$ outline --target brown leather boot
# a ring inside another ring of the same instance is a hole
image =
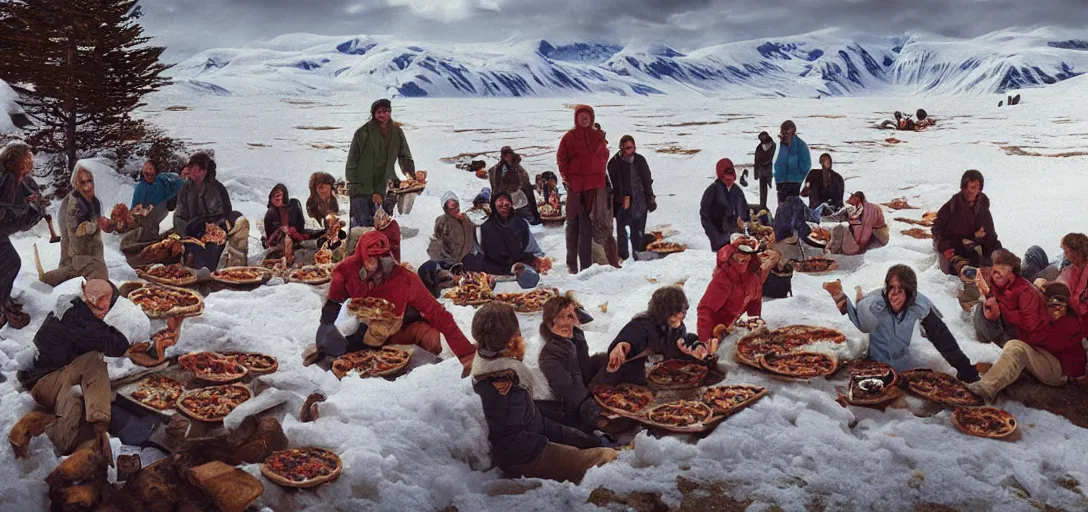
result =
[[[605,252],[609,265],[616,268],[622,268],[621,262],[619,255],[618,244],[614,238],[609,238],[604,245]]]
[[[39,410],[33,410],[21,418],[12,429],[9,434],[9,441],[16,458],[26,458],[29,454],[29,443],[35,437],[44,433],[47,427],[56,420],[56,416]]]

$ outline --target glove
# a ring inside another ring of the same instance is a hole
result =
[[[980,377],[977,370],[974,366],[969,366],[962,370],[957,370],[957,379],[963,382],[967,383],[971,383],[980,380]]]
[[[648,212],[652,212],[656,211],[657,207],[656,198],[651,198],[648,203]]]

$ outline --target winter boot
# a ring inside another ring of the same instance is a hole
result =
[[[29,444],[32,439],[44,433],[47,427],[56,420],[56,416],[39,410],[32,410],[21,418],[14,426],[9,434],[9,441],[16,458],[26,458],[29,454]]]
[[[609,238],[604,245],[605,254],[609,265],[615,268],[622,268],[619,252],[618,245],[614,238]]]
[[[320,393],[311,393],[306,399],[300,411],[299,420],[302,422],[310,422],[316,420],[319,416],[318,407],[318,403],[326,401],[326,397]]]
[[[745,188],[748,187],[748,180],[747,182],[748,171],[746,168],[742,173],[742,175],[739,181],[740,185]]]
[[[23,329],[30,323],[30,315],[22,311],[22,306],[9,299],[7,303],[3,307],[3,315],[7,323],[14,329]]]
[[[311,345],[303,352],[302,357],[304,366],[309,366],[314,364],[318,362],[323,356],[316,344]]]

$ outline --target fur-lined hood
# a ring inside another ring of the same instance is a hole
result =
[[[514,383],[529,391],[534,401],[541,400],[555,400],[555,395],[547,381],[540,372],[529,368],[524,362],[510,357],[501,357],[493,359],[486,359],[477,355],[473,360],[471,373],[474,384],[491,378],[504,377],[508,374],[514,376]]]

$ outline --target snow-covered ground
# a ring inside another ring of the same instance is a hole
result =
[[[939,503],[965,510],[1025,510],[1040,502],[1065,510],[1085,510],[1088,500],[1066,481],[1088,482],[1088,433],[1060,417],[1005,400],[997,403],[1020,418],[1024,437],[1015,444],[968,437],[951,427],[948,411],[921,418],[906,410],[843,409],[835,401],[835,383],[820,379],[809,384],[783,383],[731,362],[732,340],[721,347],[730,382],[768,386],[771,395],[725,422],[703,440],[639,436],[618,461],[590,472],[581,486],[548,482],[522,495],[488,495],[501,477],[490,465],[481,405],[454,359],[423,367],[393,382],[347,378],[341,382],[316,367],[302,368],[299,354],[313,339],[323,298],[319,290],[288,283],[251,292],[219,292],[207,297],[205,315],[186,321],[176,352],[221,347],[260,350],[280,358],[280,371],[262,379],[293,394],[284,428],[293,444],[328,447],[341,455],[346,468],[340,480],[313,491],[286,494],[269,482],[259,504],[278,510],[437,510],[452,505],[461,510],[592,510],[586,499],[593,489],[661,492],[667,504],[678,505],[677,476],[708,482],[727,482],[732,497],[754,500],[753,510],[802,510],[818,501],[828,510],[909,510],[919,503]],[[973,168],[983,171],[1001,241],[1016,253],[1038,243],[1056,256],[1061,235],[1084,230],[1085,157],[1017,156],[1013,145],[1029,153],[1052,154],[1083,151],[1088,106],[1071,101],[1086,82],[1080,77],[1050,89],[1027,91],[1020,107],[997,109],[998,97],[732,100],[603,98],[570,100],[410,100],[394,102],[394,119],[402,122],[418,167],[430,171],[430,186],[401,224],[421,228],[420,235],[403,243],[404,259],[418,265],[426,259],[425,248],[442,192],[452,190],[466,200],[486,183],[440,159],[484,151],[490,165],[503,144],[519,148],[531,175],[555,169],[554,153],[562,133],[573,124],[569,103],[592,102],[614,148],[622,134],[632,134],[653,170],[659,207],[649,224],[671,224],[690,251],[654,262],[627,262],[622,270],[595,267],[576,276],[567,275],[562,230],[534,227],[541,246],[558,264],[541,284],[574,290],[597,319],[586,327],[591,350],[602,350],[658,286],[681,281],[694,306],[710,280],[714,257],[698,223],[698,202],[719,157],[750,164],[758,131],[772,132],[785,119],[794,119],[815,157],[830,151],[850,190],[863,190],[873,202],[901,196],[932,211],[956,192],[962,171]],[[175,88],[153,96],[144,115],[201,148],[215,148],[220,175],[238,208],[256,223],[263,215],[268,190],[279,181],[304,200],[309,173],[322,170],[341,175],[352,132],[366,119],[372,98],[351,94],[305,98],[192,96]],[[891,245],[859,257],[841,258],[842,270],[829,277],[795,276],[793,298],[765,303],[764,316],[772,327],[805,322],[842,329],[857,344],[864,339],[835,308],[820,282],[840,277],[846,287],[878,288],[889,265],[904,262],[919,272],[920,288],[941,310],[965,352],[975,361],[995,361],[998,349],[978,344],[955,299],[956,281],[938,272],[930,243],[898,235],[907,226],[894,222]],[[13,360],[2,367],[8,381],[0,385],[0,431],[5,432],[34,402],[15,385],[14,370],[33,359],[32,335],[52,306],[51,290],[36,280],[31,244],[38,243],[47,266],[56,265],[58,246],[48,244],[44,225],[12,239],[24,262],[14,293],[34,318],[28,329],[0,331],[0,351]],[[9,509],[43,509],[46,491],[43,478],[57,463],[44,436],[34,441],[30,460],[13,462],[9,447],[0,447],[0,501]],[[925,107],[940,123],[927,133],[892,133],[871,128],[889,112]],[[317,422],[302,424],[292,419],[302,398],[317,388],[329,395]],[[131,186],[97,168],[98,190],[107,206],[128,196]],[[108,234],[106,254],[114,281],[136,278],[117,251],[118,237]],[[911,349],[917,359],[941,371],[950,370],[930,344],[917,337]],[[540,346],[536,317],[526,316],[522,323],[532,365]],[[468,332],[474,309],[449,306],[464,331]],[[670,145],[700,151],[690,157],[655,152]],[[745,191],[751,203],[759,200],[755,182]],[[904,141],[894,146],[881,143],[892,135]]]

